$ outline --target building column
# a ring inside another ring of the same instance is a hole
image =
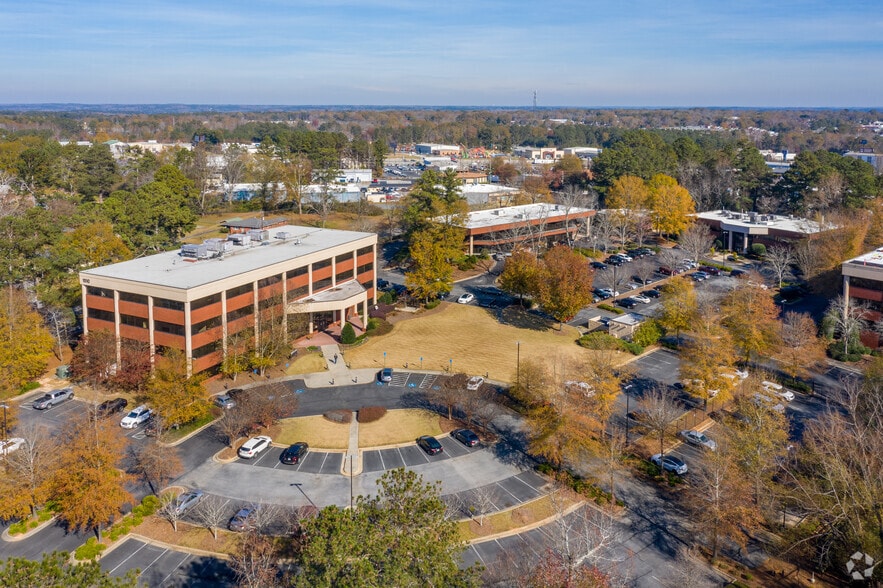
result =
[[[119,300],[119,291],[114,290],[114,325],[115,345],[117,369],[119,369],[121,362],[121,342],[120,323]]]
[[[228,341],[229,335],[227,317],[227,307],[226,290],[221,291],[221,307],[222,329],[222,348],[223,356],[226,360],[228,349]]]
[[[83,337],[87,336],[89,332],[88,327],[88,316],[87,293],[87,286],[81,283],[81,305],[83,316],[82,315],[83,333]]]
[[[193,374],[192,367],[192,335],[191,326],[192,322],[191,315],[191,305],[190,301],[184,302],[184,319],[185,341],[185,354],[187,370],[187,376],[189,377]]]
[[[368,312],[368,303],[367,296],[366,298],[363,302],[363,326],[366,331],[367,329],[369,316]]]
[[[743,233],[741,234],[742,238],[742,248],[741,250],[744,254],[748,249],[748,235],[747,233]]]
[[[733,231],[731,230],[729,231],[728,232],[728,247],[727,247],[729,251],[733,251]]]
[[[469,250],[468,254],[470,255],[474,255],[474,235],[470,234],[469,237]]]
[[[309,332],[311,335],[314,331],[314,326],[313,313],[311,310],[309,313]]]
[[[149,348],[150,363],[153,365],[155,360],[155,338],[154,303],[154,297],[149,295],[148,296],[148,326]]]

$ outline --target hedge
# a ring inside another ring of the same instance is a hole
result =
[[[328,411],[323,414],[324,418],[332,422],[342,424],[349,424],[352,420],[352,411],[344,409],[337,409]]]
[[[605,310],[609,312],[612,312],[616,314],[624,314],[625,311],[622,309],[609,304],[604,303],[598,305],[598,309]]]
[[[359,423],[368,423],[377,421],[387,413],[387,409],[385,407],[377,406],[367,406],[358,410],[357,415],[357,419]]]

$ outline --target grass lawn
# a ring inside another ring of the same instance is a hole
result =
[[[280,420],[277,424],[281,431],[273,437],[274,443],[285,444],[290,444],[301,441],[306,441],[312,448],[333,449],[348,449],[350,425],[331,422],[320,415],[315,416],[301,417]]]
[[[155,540],[178,546],[223,554],[230,554],[235,553],[242,539],[242,535],[222,529],[218,531],[218,540],[214,539],[212,533],[207,529],[181,521],[178,522],[178,532],[174,531],[171,523],[160,517],[155,515],[146,518],[140,526],[134,528],[133,532]]]
[[[407,364],[411,369],[446,370],[451,364],[454,372],[487,375],[492,379],[504,381],[516,381],[517,344],[520,340],[520,360],[579,360],[592,352],[578,346],[575,341],[580,335],[575,328],[565,325],[561,331],[557,331],[557,323],[546,321],[513,306],[504,311],[502,324],[497,318],[496,313],[476,306],[443,302],[439,311],[398,322],[388,335],[369,338],[368,343],[346,352],[346,360],[355,368],[382,368],[385,352],[387,367],[402,368]]]
[[[298,356],[289,366],[285,371],[286,375],[303,374],[324,371],[326,366],[324,358],[321,353],[315,352],[307,352],[303,350],[298,352]]]
[[[548,518],[578,502],[575,498],[558,496],[558,505],[554,504],[552,499],[547,495],[507,511],[485,516],[481,525],[475,520],[465,520],[458,523],[461,538],[466,541],[470,541],[498,533],[515,530]]]
[[[411,442],[421,435],[438,435],[443,432],[439,421],[439,415],[431,412],[419,409],[390,410],[386,415],[377,421],[370,423],[359,424],[359,447],[373,447]]]
[[[194,431],[216,419],[215,414],[208,414],[208,415],[181,426],[176,429],[172,428],[163,433],[162,437],[162,441],[166,443],[171,443],[183,438]]]

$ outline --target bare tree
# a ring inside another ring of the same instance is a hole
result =
[[[73,318],[68,309],[62,309],[52,308],[46,314],[46,322],[55,342],[55,355],[58,360],[63,360],[63,349],[69,343],[68,330]]]
[[[229,520],[231,516],[227,501],[217,496],[210,495],[204,498],[196,507],[195,516],[199,523],[211,532],[216,541],[218,537],[218,530],[224,526]]]
[[[6,456],[6,481],[11,483],[10,496],[0,497],[0,502],[7,498],[26,502],[22,510],[29,510],[32,515],[36,512],[36,508],[44,502],[47,495],[47,485],[59,464],[57,457],[58,450],[57,439],[50,435],[46,427],[33,424],[26,424],[21,427],[17,434],[25,441],[18,450]]]
[[[826,312],[825,319],[833,326],[833,335],[839,335],[843,345],[844,354],[848,354],[849,344],[857,339],[862,330],[867,327],[867,322],[863,317],[865,309],[858,303],[840,295],[831,301]]]
[[[697,548],[681,548],[678,552],[675,562],[671,567],[672,573],[663,584],[667,588],[703,588],[709,585],[708,573],[705,566],[701,562],[701,554]]]
[[[611,244],[614,231],[613,225],[608,217],[607,211],[600,211],[590,219],[590,239],[592,243],[593,249],[602,249],[606,250]]]
[[[809,239],[803,239],[793,249],[794,261],[806,280],[810,280],[818,275],[822,268],[823,261],[819,247],[815,240]]]
[[[564,207],[565,213],[565,229],[568,246],[572,246],[572,236],[570,231],[571,221],[570,214],[576,208],[595,208],[597,205],[597,195],[592,191],[585,190],[573,185],[567,185],[563,190],[556,195],[558,203]]]
[[[482,527],[486,516],[498,508],[494,501],[496,498],[493,491],[493,485],[485,485],[473,489],[466,495],[460,497],[464,502],[463,506],[464,512]]]
[[[224,416],[215,424],[215,429],[224,442],[229,447],[233,447],[234,442],[240,437],[250,424],[250,420],[246,410],[242,405],[237,405],[230,409],[225,411]]]
[[[432,403],[447,408],[447,417],[450,421],[453,417],[453,411],[456,406],[462,402],[466,392],[466,384],[469,377],[464,373],[457,373],[444,379],[441,385],[436,389],[427,390],[426,395],[428,400]]]
[[[664,440],[667,435],[674,433],[675,426],[683,411],[668,389],[661,386],[656,386],[644,394],[638,402],[638,409],[642,414],[642,424],[653,433],[658,434],[660,442],[660,453],[664,453]]]
[[[270,538],[249,529],[239,545],[239,549],[230,557],[230,565],[237,577],[237,586],[244,588],[270,588],[278,585],[278,564],[279,554],[274,543]]]
[[[177,500],[177,495],[173,492],[165,492],[160,497],[160,506],[156,513],[171,523],[175,532],[179,531],[178,530],[177,522],[182,518],[182,513],[178,507]]]
[[[767,263],[777,279],[778,287],[781,288],[785,276],[789,271],[791,266],[795,261],[794,256],[791,251],[791,248],[783,245],[772,245],[767,251],[765,258],[766,263]]]
[[[466,421],[475,425],[479,428],[485,431],[490,431],[493,420],[502,413],[502,408],[498,402],[496,390],[492,386],[485,384],[480,387],[478,391],[471,391],[466,394],[461,405]]]
[[[652,259],[644,258],[632,264],[635,276],[640,280],[642,284],[646,284],[654,275],[656,270],[656,265]]]
[[[680,247],[686,251],[692,259],[698,263],[704,255],[708,253],[713,243],[713,239],[708,226],[703,223],[696,222],[681,234],[679,241]]]
[[[611,496],[611,503],[616,504],[616,482],[618,475],[622,473],[625,469],[624,463],[625,455],[625,438],[623,434],[616,433],[604,438],[602,448],[599,454],[599,459],[606,476]]]
[[[223,167],[221,171],[222,177],[225,185],[226,197],[228,201],[232,199],[232,192],[233,186],[241,181],[245,174],[247,167],[246,159],[247,155],[246,151],[238,145],[229,145],[224,152],[223,161]]]

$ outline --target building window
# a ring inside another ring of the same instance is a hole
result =
[[[314,282],[313,287],[313,291],[314,293],[320,290],[330,287],[332,284],[332,280],[329,276],[329,278],[322,279]]]
[[[160,332],[171,334],[184,337],[185,333],[185,326],[172,323],[168,323],[163,321],[154,321],[154,330]]]
[[[358,269],[358,274],[362,274],[373,270],[374,266],[373,261],[359,266]]]
[[[210,343],[194,349],[192,351],[192,358],[197,359],[213,353],[217,351],[221,348],[221,341],[214,341]]]
[[[191,302],[191,311],[195,310],[214,304],[221,302],[221,296],[219,292],[215,294],[198,299]]]
[[[213,318],[191,325],[191,334],[195,335],[204,331],[221,326],[222,322],[220,317],[213,317]]]
[[[313,272],[317,272],[317,271],[331,266],[331,259],[327,259],[322,261],[316,262],[312,264]]]
[[[226,291],[226,297],[228,300],[233,298],[244,294],[253,292],[253,284],[249,283]]]
[[[115,322],[115,313],[93,308],[88,308],[88,314],[89,318],[93,318],[99,320],[110,322],[112,323]]]
[[[120,313],[120,324],[126,325],[139,328],[148,329],[148,319],[140,317],[133,316]]]
[[[303,276],[308,274],[308,267],[300,267],[293,270],[288,271],[286,274],[287,279],[291,279],[297,277]]]
[[[265,310],[268,308],[277,306],[281,304],[282,300],[280,295],[275,295],[277,296],[272,296],[260,301],[259,304],[259,310]]]
[[[114,299],[114,294],[113,290],[89,286],[87,289],[87,294],[100,297]]]
[[[184,311],[184,303],[180,301],[173,300],[161,298],[154,298],[154,307],[164,308],[179,311]]]
[[[288,296],[289,300],[296,300],[304,297],[309,294],[309,288],[307,285],[303,285],[288,291]]]
[[[279,283],[282,279],[282,275],[280,274],[261,279],[258,282],[258,288],[264,288],[271,285]]]
[[[227,323],[232,322],[243,317],[253,315],[253,305],[247,305],[247,306],[234,310],[227,312]]]
[[[354,274],[353,269],[344,270],[336,274],[336,281],[338,284],[345,280],[352,279]]]
[[[147,296],[143,295],[120,291],[119,294],[119,299],[122,301],[147,305]]]
[[[344,263],[353,259],[353,257],[351,253],[347,253],[349,254],[343,254],[336,256],[335,261],[336,264],[340,264]]]
[[[374,249],[373,246],[366,246],[368,247],[363,247],[357,250],[357,255],[360,256],[368,254],[373,254]]]

